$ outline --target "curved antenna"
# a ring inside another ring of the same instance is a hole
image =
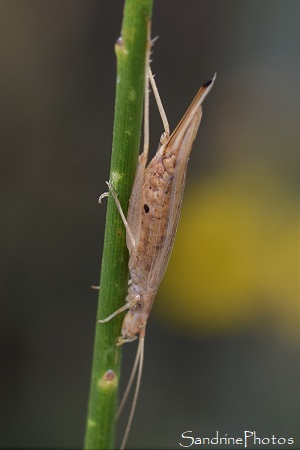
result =
[[[140,358],[141,349],[140,345],[138,345],[135,359],[133,367],[130,376],[129,380],[127,384],[126,389],[123,395],[121,402],[120,402],[116,416],[116,419],[118,419],[121,413],[126,402],[132,386]]]
[[[139,341],[138,349],[139,357],[139,368],[138,372],[136,385],[133,400],[129,417],[124,435],[121,445],[120,450],[124,450],[127,440],[131,426],[136,406],[139,391],[142,373],[144,354],[144,345],[145,329],[143,329],[140,334]]]

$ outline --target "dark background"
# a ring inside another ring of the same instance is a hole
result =
[[[181,222],[170,267],[160,290],[147,330],[144,371],[140,396],[128,446],[134,448],[177,448],[181,432],[192,429],[196,437],[214,436],[217,429],[223,435],[242,437],[244,430],[256,431],[259,437],[293,437],[296,441],[294,448],[300,448],[299,417],[299,348],[297,175],[299,140],[299,25],[300,3],[296,1],[235,0],[221,1],[162,0],[154,2],[152,36],[160,36],[153,47],[152,66],[172,130],[201,84],[217,72],[216,83],[204,106],[204,116],[191,158]],[[1,256],[0,340],[1,358],[0,403],[0,448],[82,448],[85,425],[97,301],[97,294],[88,287],[98,283],[100,267],[106,206],[98,206],[97,200],[109,176],[116,71],[114,43],[120,32],[123,5],[122,1],[58,0],[0,0],[1,116]],[[151,101],[151,147],[156,149],[162,128],[155,104]],[[124,347],[124,386],[131,367],[135,344]]]

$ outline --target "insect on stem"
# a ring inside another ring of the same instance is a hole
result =
[[[202,115],[202,103],[212,88],[216,75],[201,87],[184,115],[171,135],[167,118],[153,77],[149,65],[149,59],[151,44],[149,35],[147,46],[145,66],[144,134],[144,141],[143,152],[139,157],[138,164],[129,204],[127,219],[123,212],[116,193],[111,183],[107,183],[126,229],[126,242],[130,257],[129,262],[130,279],[125,305],[106,318],[98,321],[104,324],[121,312],[128,310],[123,321],[121,335],[117,341],[117,346],[134,340],[139,336],[139,342],[136,357],[128,385],[118,411],[119,415],[128,397],[136,372],[138,371],[133,401],[126,429],[121,446],[121,450],[125,448],[135,410],[141,379],[144,354],[144,342],[146,325],[159,286],[167,267],[174,241],[181,209],[188,160],[200,123]],[[146,168],[149,145],[149,81],[152,87],[165,130],[161,137],[159,147],[155,155]],[[100,197],[100,202],[108,193],[104,193]]]

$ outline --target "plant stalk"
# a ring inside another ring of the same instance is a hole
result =
[[[151,18],[152,0],[125,0],[121,37],[117,41],[115,47],[117,62],[117,79],[110,180],[117,193],[125,215],[126,215],[137,163],[140,141],[143,110],[145,66],[145,60],[148,22]],[[124,313],[118,315],[107,323],[103,324],[96,323],[93,360],[84,450],[109,450],[114,448],[115,442],[115,421],[118,390],[120,376],[121,348],[116,346],[116,340],[120,333]],[[128,286],[128,251],[126,247],[126,236],[124,226],[111,195],[109,195],[107,211],[97,316],[97,321],[108,316],[124,304]]]

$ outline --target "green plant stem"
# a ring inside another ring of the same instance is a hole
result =
[[[126,0],[125,3],[121,37],[116,43],[115,47],[117,59],[117,81],[113,138],[110,179],[117,193],[124,212],[126,214],[135,172],[139,150],[143,109],[145,66],[145,57],[147,38],[147,23],[151,18],[152,0]],[[87,422],[85,440],[85,450],[108,450],[114,448],[115,434],[115,420],[118,389],[120,376],[121,349],[115,345],[120,332],[124,314],[119,314],[110,322],[103,324],[96,323],[95,341]],[[125,229],[111,195],[109,195],[108,203],[100,285],[97,321],[108,316],[124,304],[128,285],[128,251],[126,247]]]

